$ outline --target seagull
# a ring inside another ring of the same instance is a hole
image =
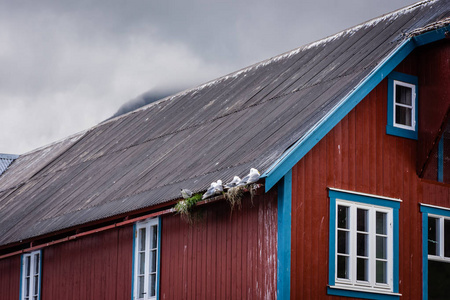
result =
[[[228,189],[231,188],[238,186],[237,185],[241,180],[238,176],[234,176],[233,180],[225,185],[224,188]]]
[[[223,192],[222,180],[218,180],[217,182],[212,182],[210,186],[202,197],[202,199],[205,199],[220,193]]]
[[[186,199],[192,197],[192,193],[193,195],[192,191],[191,191],[188,189],[181,189],[181,194],[184,199]]]
[[[257,169],[251,168],[250,171],[250,173],[243,178],[241,180],[237,185],[238,186],[242,186],[253,183],[258,181],[260,177],[260,174]]]

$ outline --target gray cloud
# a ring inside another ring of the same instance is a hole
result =
[[[195,85],[313,41],[335,33],[346,28],[414,2],[407,0],[365,0],[267,1],[148,1],[140,0],[118,1],[12,1],[0,0],[0,127],[0,153],[23,153],[92,126],[113,115],[122,104],[148,91],[169,89],[174,90]]]

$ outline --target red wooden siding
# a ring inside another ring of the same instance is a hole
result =
[[[0,260],[0,299],[5,300],[18,300],[20,292],[20,255]]]
[[[419,211],[419,203],[423,202],[436,205],[450,207],[450,186],[422,180],[417,176],[416,168],[418,141],[386,135],[387,110],[387,80],[384,80],[334,128],[293,168],[292,220],[291,299],[309,299],[338,298],[325,295],[328,282],[329,203],[327,187],[331,187],[403,199],[399,215],[400,231],[399,252],[400,256],[399,287],[403,299],[421,299],[422,267],[421,215]],[[396,71],[419,76],[429,76],[429,72],[419,73],[423,70],[417,67],[417,61],[422,67],[431,50],[414,53],[398,67]],[[448,64],[433,65],[434,71],[445,77],[448,89]],[[426,79],[419,79],[419,105],[425,106],[423,92],[428,91],[420,86],[420,82],[431,82]]]
[[[427,59],[418,59],[418,71],[420,72],[419,81],[419,94],[421,106],[419,103],[419,138],[421,141],[419,144],[418,153],[419,157],[418,162],[418,171],[422,168],[430,151],[434,146],[435,139],[438,134],[445,115],[450,105],[450,85],[449,81],[450,75],[450,40],[444,40],[437,45],[430,45],[420,49],[419,56]]]
[[[131,295],[132,251],[132,237],[133,231],[132,226],[106,231],[43,249],[42,292],[42,299],[56,299],[60,300],[67,299],[130,299]]]
[[[253,207],[248,196],[244,199],[241,211],[236,209],[231,214],[228,203],[222,202],[207,206],[202,210],[204,218],[199,224],[190,226],[177,215],[164,216],[162,221],[161,272],[161,299],[276,299],[277,219],[276,188],[268,194],[257,196],[253,199]]]

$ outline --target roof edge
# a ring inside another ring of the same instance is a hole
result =
[[[284,152],[282,156],[267,169],[262,176],[265,178],[265,191],[267,192],[304,156],[336,125],[374,88],[402,61],[417,47],[437,41],[446,38],[446,34],[450,29],[450,24],[407,39],[401,43],[364,79],[328,113],[291,147]]]

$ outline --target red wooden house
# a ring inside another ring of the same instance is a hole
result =
[[[376,299],[442,299],[450,295],[450,5],[448,0],[420,2],[307,45],[107,121],[77,135],[17,157],[4,155],[0,159],[5,162],[0,179],[0,299],[336,299],[342,297]],[[193,211],[200,219],[189,225],[174,209],[183,187],[202,193],[215,180],[230,181],[234,175],[244,176],[252,166],[262,172],[256,195],[244,194],[241,207],[232,209],[223,195],[198,202]]]

